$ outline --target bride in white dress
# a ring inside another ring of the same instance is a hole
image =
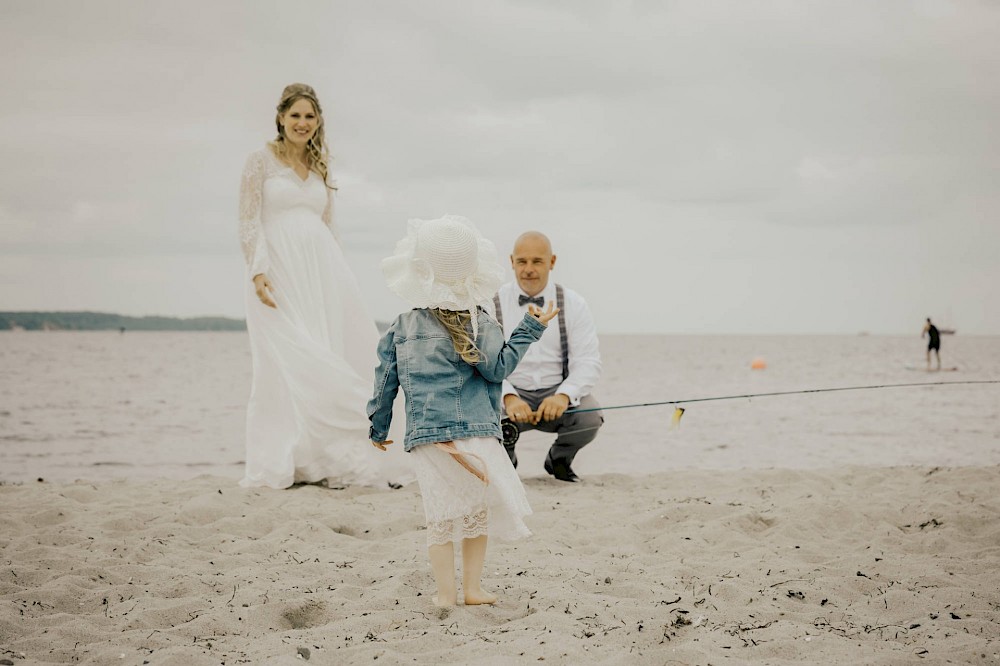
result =
[[[246,468],[241,485],[286,488],[297,482],[325,482],[330,486],[351,484],[380,485],[392,479],[392,464],[378,457],[368,441],[369,424],[364,408],[372,389],[378,332],[361,298],[355,278],[347,264],[333,226],[333,188],[329,184],[322,111],[313,88],[302,84],[286,86],[277,109],[278,137],[248,157],[242,178],[240,200],[240,237],[248,268],[246,306],[253,365],[253,382],[247,411]]]

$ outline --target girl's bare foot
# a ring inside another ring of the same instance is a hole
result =
[[[497,599],[496,595],[490,594],[481,590],[473,590],[465,591],[464,596],[464,601],[465,605],[475,605],[492,604],[496,603]]]
[[[450,595],[436,595],[432,597],[433,604],[437,607],[447,607],[457,605],[457,596],[453,593]]]

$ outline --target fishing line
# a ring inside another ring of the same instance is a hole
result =
[[[674,405],[676,409],[672,420],[674,425],[678,425],[685,410],[678,405],[700,402],[741,399],[789,395],[894,388],[929,386],[1000,384],[1000,380],[961,380],[956,381],[922,382],[860,386],[808,389],[722,396],[681,400],[672,400],[580,409],[569,409],[563,414],[578,414],[590,412],[669,405]],[[518,440],[520,432],[517,426],[507,416],[500,422],[504,444],[513,444]]]
[[[630,408],[670,405],[677,405],[699,402],[740,399],[786,395],[803,394],[859,390],[927,386],[974,384],[999,384],[1000,380],[965,380],[959,381],[924,382],[912,383],[826,388],[736,395],[680,400],[674,400],[644,403],[638,403],[605,407],[567,410],[563,413],[579,413]]]

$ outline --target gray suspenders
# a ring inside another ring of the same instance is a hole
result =
[[[565,317],[561,315],[564,311],[564,293],[561,285],[556,284],[556,305],[560,312],[558,316],[558,320],[560,332],[560,342],[562,353],[562,375],[564,380],[569,376],[569,361],[568,338]]]
[[[562,376],[564,380],[568,377],[569,371],[569,362],[568,339],[565,317],[561,314],[565,312],[564,303],[564,292],[561,285],[556,284],[556,306],[560,311],[558,318],[560,333],[560,343],[562,355]],[[503,329],[503,317],[498,294],[495,294],[493,299],[496,313],[496,318]]]

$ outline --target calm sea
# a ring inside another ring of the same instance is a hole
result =
[[[136,478],[188,478],[206,473],[238,478],[242,472],[245,403],[252,379],[247,336],[243,332],[0,332],[0,481]],[[600,437],[580,454],[574,467],[583,475],[610,472],[637,474],[684,468],[809,468],[849,465],[1000,465],[1000,384],[873,389],[689,403],[678,427],[671,424],[672,406],[608,410]],[[594,393],[604,406],[812,389],[926,382],[1000,380],[1000,337],[945,336],[941,358],[948,372],[925,372],[924,340],[914,337],[852,336],[607,336],[602,339],[604,375]],[[549,436],[528,432],[518,444],[522,477],[539,475]],[[750,369],[755,357],[765,360],[766,370]]]

